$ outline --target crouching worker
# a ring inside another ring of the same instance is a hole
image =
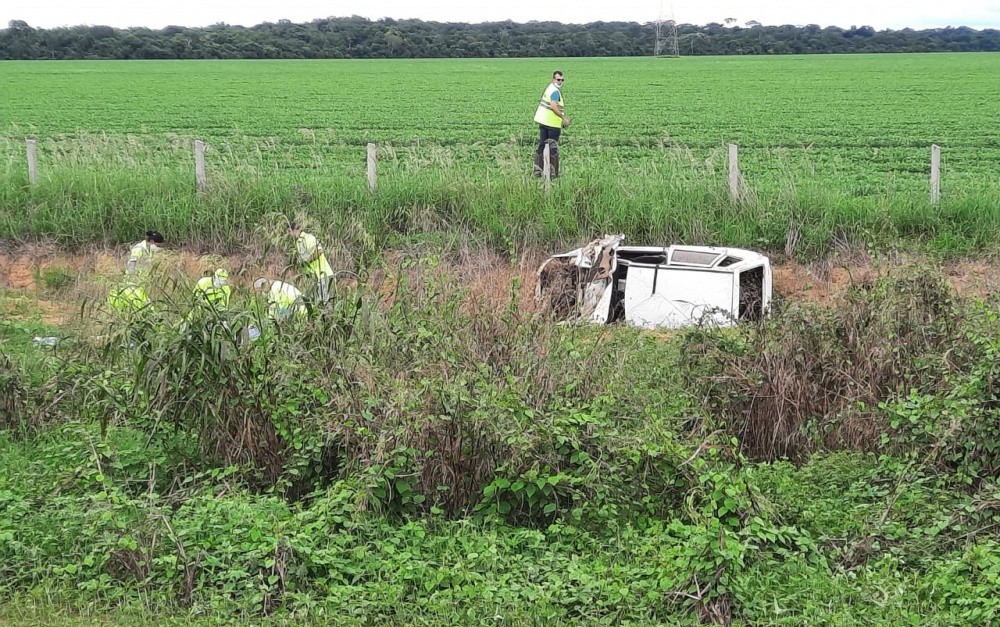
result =
[[[322,245],[315,236],[302,230],[298,224],[291,222],[288,227],[289,234],[295,241],[298,260],[305,270],[305,274],[310,278],[316,281],[316,300],[321,304],[325,305],[330,299],[330,288],[334,273],[324,252]]]
[[[142,286],[136,283],[128,282],[112,289],[108,297],[108,303],[112,310],[124,316],[131,316],[147,310],[151,307],[151,302],[146,292]]]
[[[123,320],[124,324],[118,327],[121,334],[122,347],[130,350],[144,344],[148,328],[148,320],[147,316],[153,309],[151,302],[144,288],[139,284],[132,282],[127,282],[111,289],[107,301],[110,308]]]
[[[205,329],[210,330],[215,324],[221,320],[221,326],[228,331],[230,326],[227,320],[231,295],[231,288],[228,284],[228,273],[225,269],[219,268],[198,280],[193,290],[193,307],[184,320],[181,327],[184,330],[190,330],[192,324],[196,319],[205,322]]]
[[[218,351],[217,357],[224,360],[228,357],[231,344],[240,340],[232,335],[229,320],[229,308],[232,290],[228,283],[228,272],[222,268],[218,268],[214,271],[198,280],[193,290],[194,305],[180,327],[190,337],[206,342],[206,346]]]
[[[218,316],[228,311],[231,297],[231,288],[228,284],[229,273],[223,268],[218,268],[213,273],[203,277],[195,284],[194,293],[196,306],[200,307]]]
[[[277,322],[283,321],[293,317],[301,319],[307,315],[307,311],[302,294],[293,284],[261,277],[254,282],[254,287],[257,291],[266,294],[267,304],[267,316]]]

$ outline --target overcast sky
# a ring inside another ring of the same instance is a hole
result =
[[[1000,28],[1000,0],[835,0],[831,1],[759,0],[592,0],[557,2],[534,0],[495,0],[490,2],[473,0],[333,0],[325,2],[313,0],[100,0],[91,3],[79,0],[0,0],[0,28],[12,20],[21,20],[40,28],[86,24],[120,27],[138,26],[161,28],[167,25],[205,26],[221,22],[248,26],[285,19],[295,22],[306,22],[324,17],[357,15],[373,19],[388,17],[397,19],[412,18],[441,22],[528,21],[559,21],[565,23],[584,23],[596,21],[625,21],[652,22],[659,16],[682,23],[703,24],[735,18],[740,26],[752,20],[765,24],[814,24],[846,27],[868,25],[877,29],[922,28],[965,25],[975,28]]]

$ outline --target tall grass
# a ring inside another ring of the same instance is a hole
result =
[[[153,312],[95,327],[39,364],[3,359],[0,386],[0,588],[9,595],[46,594],[52,604],[77,602],[91,608],[134,607],[152,613],[210,613],[232,621],[288,612],[299,623],[347,616],[356,622],[478,622],[504,615],[519,623],[682,623],[700,620],[799,624],[870,609],[876,624],[894,624],[900,612],[940,616],[945,623],[966,610],[987,617],[997,607],[992,588],[976,588],[977,572],[991,577],[1000,569],[991,535],[996,513],[997,312],[990,306],[970,310],[950,297],[942,278],[931,269],[863,284],[828,311],[779,308],[759,327],[667,335],[612,327],[557,325],[519,306],[517,288],[488,271],[503,261],[493,254],[452,269],[453,252],[400,251],[358,287],[343,286],[324,315],[267,328],[261,340],[247,344],[237,330],[257,318],[251,296],[237,289],[228,329],[212,316],[188,318],[190,292],[183,286],[159,285]],[[898,590],[901,580],[911,582],[909,594],[885,607],[884,590]],[[796,457],[800,470],[775,458]]]
[[[43,144],[46,156],[39,185],[28,186],[25,173],[8,162],[0,189],[0,238],[14,243],[51,238],[70,248],[132,241],[149,228],[161,229],[175,245],[232,252],[244,248],[264,219],[303,214],[350,247],[353,233],[363,232],[376,248],[392,247],[413,238],[460,232],[486,246],[507,250],[512,241],[558,247],[606,232],[625,232],[633,242],[727,245],[788,252],[805,257],[823,256],[838,242],[869,248],[914,245],[948,255],[996,248],[1000,209],[1000,187],[987,181],[965,191],[949,192],[938,206],[931,205],[925,183],[905,178],[873,189],[852,190],[849,176],[811,174],[808,155],[781,150],[767,153],[767,170],[746,173],[747,195],[737,203],[729,198],[722,151],[712,149],[697,156],[688,148],[672,146],[609,150],[591,147],[564,146],[563,176],[555,182],[551,195],[544,194],[540,181],[528,176],[530,147],[514,143],[489,147],[435,146],[380,148],[378,191],[368,192],[362,160],[341,161],[343,152],[362,154],[362,147],[324,146],[304,154],[288,154],[283,166],[280,147],[246,141],[219,148],[209,159],[209,192],[195,192],[192,159],[181,140],[155,147],[127,138],[87,137]],[[801,232],[795,248],[785,250],[790,227]]]
[[[951,458],[951,462],[972,465],[972,476],[989,475],[1000,462],[994,451],[982,450],[978,442],[989,442],[996,436],[979,434],[979,430],[996,423],[979,412],[991,413],[995,399],[995,313],[954,297],[948,283],[932,267],[893,268],[886,276],[857,282],[832,308],[790,302],[779,307],[772,318],[727,336],[694,332],[686,336],[687,374],[694,393],[702,395],[715,418],[739,438],[743,451],[752,459],[771,460],[785,458],[802,461],[818,451],[847,449],[867,451],[885,450],[892,438],[893,447],[906,449],[915,446],[930,458],[962,441],[963,454]],[[914,399],[950,399],[955,405],[941,408]],[[909,436],[894,438],[913,429]]]

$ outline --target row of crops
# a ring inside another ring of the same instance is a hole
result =
[[[835,148],[924,147],[934,142],[949,146],[996,148],[1000,138],[993,99],[1000,87],[998,54],[936,54],[779,57],[640,59],[303,61],[31,62],[5,64],[6,93],[0,105],[4,134],[30,133],[45,137],[92,133],[165,138],[175,134],[213,138],[245,135],[305,144],[316,136],[330,143],[455,144],[495,145],[534,135],[531,118],[539,96],[554,68],[565,71],[567,104],[576,124],[570,134],[583,145],[626,147],[670,143],[705,148],[728,140],[747,146]]]
[[[835,238],[870,241],[873,234],[908,237],[947,251],[971,250],[992,241],[1000,188],[1000,112],[989,104],[1000,87],[998,54],[901,55],[648,59],[118,62],[30,62],[5,64],[10,93],[0,103],[0,181],[0,202],[13,210],[0,230],[3,240],[54,237],[72,245],[111,240],[144,230],[149,220],[175,222],[179,238],[198,245],[201,230],[182,227],[206,215],[235,216],[225,232],[246,232],[268,211],[305,212],[343,231],[346,211],[388,244],[396,232],[459,225],[497,245],[508,239],[579,240],[598,230],[632,230],[642,236],[782,249],[791,224],[817,234],[805,242],[820,251]],[[528,176],[536,129],[531,119],[539,95],[556,67],[566,73],[565,95],[574,123],[562,142],[564,178],[548,199]],[[740,167],[749,192],[742,207],[732,207],[726,187],[727,143],[740,144]],[[208,142],[209,197],[194,195],[194,139]],[[930,208],[930,145],[942,146],[942,206]],[[378,144],[379,198],[367,195],[365,143]],[[25,138],[38,141],[38,186],[28,187]],[[420,211],[431,217],[422,228],[401,222]],[[213,245],[237,246],[233,238]]]

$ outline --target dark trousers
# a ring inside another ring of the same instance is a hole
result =
[[[539,141],[536,154],[543,154],[545,144],[548,140],[552,140],[555,142],[551,149],[550,156],[558,156],[558,142],[561,132],[561,128],[555,128],[539,124]]]

